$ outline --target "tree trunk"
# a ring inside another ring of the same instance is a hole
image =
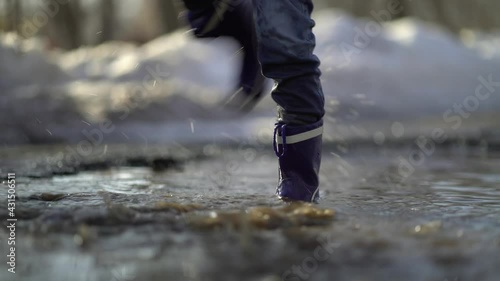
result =
[[[175,0],[156,0],[156,5],[158,8],[161,23],[163,32],[166,33],[176,30],[179,26],[178,17],[178,11],[176,6],[174,3]]]
[[[60,10],[53,18],[56,28],[56,29],[60,30],[61,34],[60,38],[63,40],[60,43],[61,47],[67,49],[71,49],[78,48],[81,44],[81,35],[80,20],[81,14],[80,5],[78,0],[73,0],[63,5],[56,3],[53,5],[59,5]],[[55,0],[51,0],[52,2],[57,1]]]
[[[101,43],[114,39],[113,36],[114,25],[115,17],[115,8],[114,1],[112,0],[101,0],[101,33],[100,31],[98,42]]]
[[[5,29],[8,33],[10,31],[14,32],[18,32],[19,27],[21,18],[21,10],[22,12],[21,0],[6,0],[5,6],[6,5],[5,22],[6,26]]]

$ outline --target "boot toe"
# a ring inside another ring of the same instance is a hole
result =
[[[276,195],[283,201],[300,201],[318,203],[319,199],[319,188],[310,187],[304,184],[301,185],[296,183],[299,181],[295,180],[287,179],[280,182],[276,191]]]

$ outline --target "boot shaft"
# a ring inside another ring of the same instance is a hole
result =
[[[276,154],[279,158],[279,182],[277,190],[277,195],[281,198],[287,200],[296,200],[310,202],[316,202],[319,198],[319,172],[321,163],[322,143],[323,121],[321,120],[310,125],[296,126],[284,124],[277,124],[275,130],[275,136],[274,145]]]

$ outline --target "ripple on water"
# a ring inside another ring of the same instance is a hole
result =
[[[487,216],[493,213],[500,214],[500,175],[496,174],[462,173],[448,174],[448,176],[455,180],[439,180],[432,182],[431,187],[437,196],[432,199],[434,205],[438,206],[445,209],[445,213],[449,216],[483,215]],[[439,175],[443,178],[446,175]]]
[[[148,188],[152,184],[150,179],[153,173],[150,168],[140,167],[122,167],[99,171],[90,171],[82,172],[74,175],[60,176],[53,177],[53,184],[57,187],[64,187],[64,192],[74,193],[104,191],[115,193],[128,194],[149,194],[152,192]]]

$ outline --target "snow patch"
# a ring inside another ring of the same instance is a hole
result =
[[[42,139],[44,128],[40,125],[29,125],[19,129],[21,123],[29,124],[42,119],[45,125],[54,127],[47,139],[77,140],[81,136],[80,127],[75,125],[83,119],[91,123],[109,119],[126,132],[144,126],[143,133],[156,140],[210,141],[222,137],[221,128],[226,132],[236,132],[237,137],[247,137],[259,133],[263,119],[272,121],[274,114],[274,104],[269,96],[248,116],[238,117],[221,109],[219,103],[233,88],[239,73],[241,55],[236,44],[228,38],[197,40],[184,30],[157,38],[141,46],[120,42],[110,42],[94,47],[84,47],[69,52],[47,51],[40,40],[21,40],[12,34],[0,35],[0,125],[9,127],[9,142],[31,142],[33,134]],[[326,101],[326,127],[333,131],[337,126],[366,121],[400,121],[431,117],[442,118],[442,114],[475,93],[480,78],[492,76],[494,81],[500,81],[500,35],[466,31],[455,37],[432,25],[413,19],[403,19],[383,24],[379,34],[365,32],[369,21],[357,19],[334,9],[315,13],[317,46],[316,53],[322,61],[323,83]],[[478,114],[500,109],[500,95],[493,95],[486,101],[480,103]],[[199,120],[203,126],[197,125],[195,133],[186,120]]]

